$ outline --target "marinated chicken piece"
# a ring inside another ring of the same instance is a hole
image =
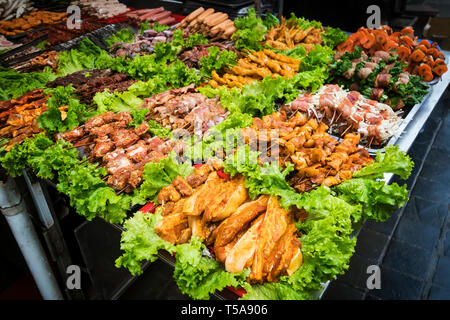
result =
[[[140,136],[148,132],[149,126],[148,122],[147,121],[143,121],[136,129],[135,127],[135,133],[139,136]]]
[[[254,258],[249,279],[253,282],[262,282],[265,275],[263,272],[264,265],[277,242],[285,232],[288,224],[287,211],[280,207],[279,201],[276,196],[271,196],[268,201],[267,210],[264,216],[265,217],[261,226],[259,239],[258,240],[258,246],[254,255]]]
[[[113,121],[115,116],[115,112],[109,111],[99,115],[91,118],[85,122],[84,127],[87,132],[90,132],[93,128],[100,127],[105,124]]]
[[[158,204],[159,203],[163,203],[168,201],[172,201],[176,202],[181,199],[181,195],[180,194],[175,188],[173,185],[169,185],[169,186],[162,188],[157,197]]]
[[[207,227],[205,223],[200,216],[188,216],[188,219],[189,227],[191,230],[191,235],[199,238],[203,240],[207,239],[210,233],[210,231]]]
[[[144,159],[148,152],[148,147],[144,141],[143,140],[139,140],[138,142],[129,147],[125,149],[127,156],[135,162],[138,163],[142,161]]]
[[[119,172],[122,172],[126,170],[130,170],[134,168],[133,163],[129,160],[125,154],[121,153],[122,154],[119,154],[111,160],[106,163],[105,167],[108,173],[112,174],[113,175]]]
[[[257,249],[260,235],[260,230],[262,226],[264,218],[263,214],[256,219],[252,225],[236,243],[228,253],[226,256],[225,267],[226,271],[234,273],[238,273],[244,270],[248,263],[252,261],[255,253]]]
[[[76,141],[84,136],[84,131],[83,127],[75,127],[70,131],[64,132],[61,136],[61,138],[70,142]]]
[[[178,244],[181,239],[182,231],[189,228],[188,220],[186,216],[178,208],[183,207],[184,199],[179,200],[177,203],[178,209],[175,209],[172,213],[166,216],[155,225],[154,229],[158,236],[167,241],[173,244]],[[182,240],[185,241],[185,239]]]
[[[301,248],[301,244],[299,240],[296,235],[297,234],[297,230],[293,221],[291,221],[282,237],[279,239],[277,244],[273,250],[264,267],[264,274],[267,274],[267,281],[272,282],[276,281],[280,275],[285,275],[290,266],[291,268],[291,273],[296,266],[291,265],[293,258],[299,259],[299,249]],[[296,261],[295,263],[299,268],[298,262],[300,261]]]
[[[185,196],[189,196],[193,194],[193,190],[192,188],[184,178],[180,176],[177,176],[172,182],[172,184],[181,195],[185,197]]]
[[[223,246],[229,242],[235,237],[238,232],[244,228],[254,219],[262,213],[266,211],[267,208],[268,196],[264,195],[257,199],[243,204],[229,217],[222,221],[216,230],[217,234],[215,241],[215,246]]]
[[[234,179],[226,183],[220,191],[209,201],[204,213],[203,218],[204,221],[221,221],[229,216],[247,199],[248,195],[247,190],[244,185],[245,177],[241,177],[238,179]]]
[[[216,172],[212,172],[204,184],[194,192],[194,194],[187,198],[183,211],[186,215],[198,216],[203,213],[203,212],[211,199],[211,195],[207,193],[216,191],[222,187],[225,183],[217,174]]]
[[[121,190],[125,188],[128,181],[129,175],[130,177],[130,171],[127,169],[123,169],[118,171],[114,174],[110,175],[107,180],[107,184],[116,190]]]

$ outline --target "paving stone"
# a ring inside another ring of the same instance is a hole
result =
[[[438,228],[441,228],[448,213],[448,205],[443,204],[429,201],[419,198],[415,197],[411,197],[406,206],[403,213],[403,217],[411,220],[416,222],[416,223],[434,226]]]
[[[425,123],[421,130],[417,136],[414,143],[417,144],[425,145],[429,145],[431,142],[435,133],[438,129],[439,127],[439,123],[443,120],[441,119],[437,119],[429,118]]]
[[[433,283],[446,288],[450,288],[450,257],[442,256],[439,259],[439,260],[437,265],[435,274],[433,278]]]
[[[371,265],[377,265],[379,260],[371,260],[363,257],[356,253],[351,257],[349,264],[349,269],[342,275],[338,276],[336,281],[347,284],[352,287],[364,290],[368,287],[366,283],[368,277],[370,276],[367,272],[367,268]]]
[[[426,199],[432,201],[448,204],[450,200],[450,190],[447,185],[448,184],[441,181],[433,181],[423,178],[420,175],[410,195],[421,197],[419,198]]]
[[[433,146],[440,147],[449,151],[450,151],[450,142],[449,144],[450,138],[450,115],[448,112],[438,133],[434,142]],[[434,121],[436,120],[431,119]]]
[[[321,300],[363,300],[365,295],[364,291],[353,288],[345,284],[338,281],[333,281],[328,287]]]
[[[368,295],[371,295],[380,298],[384,300],[399,300],[420,299],[423,286],[423,281],[417,279],[403,273],[390,269],[386,267],[381,267],[381,289],[373,289],[368,291]]]
[[[376,232],[366,227],[363,227],[360,232],[357,239],[357,243],[355,249],[355,253],[359,254],[361,257],[373,260],[374,261],[379,261],[381,255],[387,244],[389,240],[388,236],[382,233]]]
[[[450,165],[449,167],[450,159],[450,151],[445,149],[433,146],[428,154],[420,175],[422,177],[434,181],[440,181],[447,184],[447,190],[450,185]]]
[[[400,241],[393,239],[390,243],[387,251],[384,257],[382,267],[388,267],[397,271],[411,275],[423,280],[427,279],[429,273],[431,268],[433,251],[429,250],[424,250]]]
[[[444,237],[443,247],[444,251],[443,254],[446,256],[450,257],[450,225],[447,225],[446,230],[443,237]]]
[[[400,221],[398,225],[394,234],[394,238],[410,244],[416,246],[426,249],[430,250],[434,248],[439,238],[440,234],[440,229],[437,227],[429,225],[423,225],[413,220],[407,218],[403,216]]]
[[[449,288],[445,288],[433,285],[430,290],[430,292],[428,298],[430,300],[450,300],[450,290]]]

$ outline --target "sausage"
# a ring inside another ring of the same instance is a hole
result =
[[[213,13],[214,11],[214,9],[210,8],[208,9],[203,12],[190,22],[189,26],[196,24],[194,22],[198,21],[202,21],[203,18]]]
[[[218,12],[217,13],[212,15],[204,20],[204,23],[208,25],[210,27],[212,27],[222,22],[228,18],[228,15],[224,13]]]
[[[177,20],[173,17],[169,16],[170,17],[167,17],[157,22],[161,25],[167,25],[172,24]]]
[[[222,30],[226,29],[229,25],[233,24],[234,26],[234,22],[232,20],[228,19],[224,21],[215,26],[211,29],[211,31]]]
[[[190,13],[190,14],[183,19],[183,22],[190,22],[196,18],[202,13],[205,11],[203,7],[199,7],[199,8]]]
[[[236,29],[234,25],[230,26],[226,29],[224,31],[224,35],[225,37],[229,37],[231,35],[236,32],[237,29]]]
[[[164,11],[154,15],[152,14],[149,16],[146,15],[146,19],[153,21],[158,21],[165,18],[170,16],[172,14],[171,11]]]

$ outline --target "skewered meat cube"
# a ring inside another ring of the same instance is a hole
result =
[[[115,112],[109,111],[99,115],[91,118],[85,122],[84,127],[87,132],[89,132],[94,128],[99,127],[105,124],[109,123],[113,121],[115,116]]]
[[[134,144],[126,149],[125,149],[127,156],[135,162],[137,163],[142,161],[147,154],[149,149],[148,147],[143,140],[139,140],[136,144]]]
[[[113,175],[119,172],[123,172],[125,169],[128,170],[134,168],[133,163],[128,158],[125,154],[121,153],[122,154],[119,154],[115,157],[107,162],[105,166],[108,173],[109,173]]]
[[[125,129],[120,129],[120,130],[112,132],[111,134],[111,138],[115,144],[117,148],[129,146],[139,140],[139,136],[137,135],[133,132],[129,130]]]
[[[115,149],[115,144],[107,137],[106,136],[102,136],[102,137],[96,139],[95,142],[95,146],[93,150],[94,155],[96,158],[100,158],[104,157],[107,153]]]
[[[135,127],[135,132],[138,136],[142,136],[143,134],[147,133],[150,126],[149,125],[147,121],[143,121],[136,129]]]

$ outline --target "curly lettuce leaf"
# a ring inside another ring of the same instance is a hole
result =
[[[64,132],[72,129],[77,126],[86,119],[87,109],[87,105],[81,103],[75,96],[75,89],[70,85],[65,87],[61,86],[51,89],[46,89],[45,94],[51,94],[51,97],[47,101],[47,106],[50,108],[37,117],[37,123],[40,128],[49,133],[52,134],[59,132]],[[67,111],[60,110],[60,108],[67,108]]]
[[[171,253],[175,252],[175,246],[159,237],[154,230],[154,227],[162,218],[160,210],[156,210],[155,214],[144,213],[139,211],[134,214],[134,216],[126,220],[125,221],[123,226],[125,230],[121,236],[121,242],[120,249],[125,252],[115,261],[115,266],[118,268],[123,267],[128,269],[132,275],[139,275],[143,273],[142,266],[144,261],[152,262],[158,259],[157,255],[159,250],[165,250]]]
[[[237,62],[237,55],[234,51],[224,50],[221,51],[219,47],[215,46],[210,46],[212,47],[208,48],[209,54],[207,57],[201,57],[200,62],[201,67],[200,70],[200,75],[206,78],[210,78],[213,70],[217,72],[221,70],[225,67],[229,67],[234,66]]]
[[[338,28],[327,27],[325,33],[321,35],[322,41],[323,41],[323,45],[328,46],[332,48],[336,47],[339,44],[347,40],[348,36],[346,33]]]
[[[398,175],[403,179],[408,179],[411,173],[414,163],[410,158],[405,152],[400,150],[399,146],[395,146],[391,145],[386,147],[384,154],[380,151],[377,152],[376,160],[377,161],[369,165],[354,173],[353,177],[360,178],[372,178],[370,179],[382,178],[384,173],[392,173]]]
[[[135,38],[135,34],[129,29],[128,28],[124,28],[122,29],[116,33],[110,36],[106,39],[106,44],[108,48],[111,48],[113,44],[118,43],[116,42],[129,43],[134,42]]]
[[[45,87],[46,83],[53,80],[57,78],[57,76],[49,67],[45,67],[44,71],[40,72],[20,73],[12,69],[6,70],[0,70],[0,101],[4,101],[17,98],[32,90]]]
[[[145,201],[157,202],[157,195],[161,189],[167,186],[178,176],[186,177],[192,173],[193,169],[190,163],[179,164],[175,153],[172,150],[168,157],[163,159],[159,162],[150,162],[145,165],[142,178],[143,182],[138,191],[138,197]]]
[[[265,37],[267,30],[266,26],[261,18],[257,17],[256,12],[254,8],[250,8],[248,11],[248,15],[243,17],[239,17],[234,20],[234,24],[237,30],[233,35],[232,39],[235,40],[235,44],[237,49],[254,51],[255,50],[260,50],[262,47],[260,43]]]
[[[201,239],[193,236],[190,243],[178,245],[176,249],[176,260],[174,274],[174,278],[181,292],[189,295],[194,299],[209,299],[209,295],[228,286],[237,287],[242,286],[249,274],[250,270],[246,269],[239,273],[233,273],[227,272],[221,264],[215,260],[202,254],[206,248]]]

